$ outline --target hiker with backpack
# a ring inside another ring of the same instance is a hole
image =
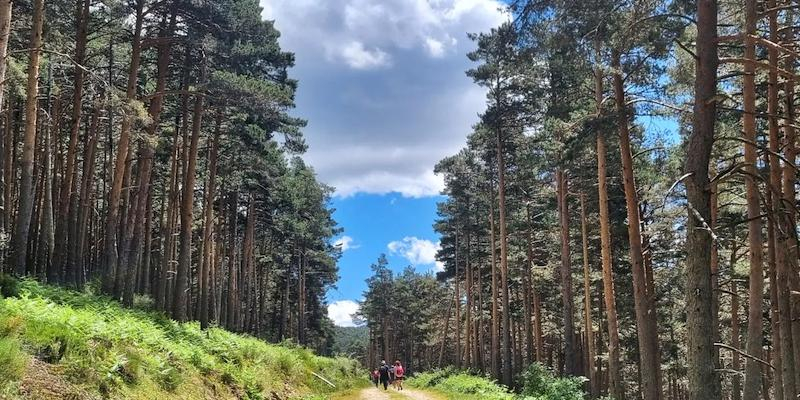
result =
[[[403,390],[404,369],[400,361],[396,359],[394,369],[394,373],[395,379],[394,379],[396,390]]]
[[[377,388],[379,384],[380,373],[379,373],[378,369],[376,369],[372,371],[370,377],[372,382],[375,386]]]
[[[388,390],[388,387],[390,379],[390,369],[385,360],[381,360],[381,365],[379,369],[379,375],[380,383],[384,386],[384,390]]]

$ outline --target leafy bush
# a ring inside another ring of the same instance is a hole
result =
[[[0,272],[0,298],[5,297],[13,297],[19,295],[19,289],[17,280],[11,276]]]
[[[27,358],[21,349],[21,344],[18,339],[11,337],[0,337],[0,386],[13,381],[19,380],[23,375],[27,362]]]
[[[540,364],[534,363],[521,375],[519,384],[522,388],[521,394],[515,396],[505,387],[487,378],[471,375],[451,368],[426,372],[415,375],[409,382],[410,385],[420,388],[431,388],[446,395],[449,399],[466,400],[476,400],[480,399],[493,400],[581,400],[585,397],[581,387],[585,379],[580,377],[564,378],[555,377],[553,373]]]
[[[553,373],[541,364],[537,363],[533,363],[521,374],[520,378],[522,389],[522,394],[526,400],[581,400],[585,397],[582,388],[585,378],[577,377],[563,378],[555,377]]]
[[[472,375],[452,369],[444,369],[418,374],[409,382],[410,385],[421,388],[431,388],[444,394],[453,399],[461,399],[510,400],[514,398],[505,387],[494,382],[486,378]]]

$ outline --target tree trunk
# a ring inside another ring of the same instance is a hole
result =
[[[755,65],[748,63],[745,67],[745,74],[743,78],[743,106],[742,123],[745,140],[750,140],[753,144],[745,144],[744,157],[748,174],[745,176],[746,190],[750,260],[750,296],[747,335],[746,351],[754,357],[762,358],[763,321],[762,317],[763,277],[763,245],[760,201],[757,174],[758,150],[755,144],[756,136],[755,114],[756,106],[755,77]],[[759,363],[748,358],[746,362],[744,392],[743,399],[748,400],[757,400],[761,387],[761,367]],[[746,0],[745,5],[745,35],[755,35],[757,26],[757,0]],[[745,41],[745,59],[755,59],[756,55],[755,42],[747,37]],[[776,145],[773,141],[773,136],[777,136],[777,127],[775,118],[770,118],[770,146]],[[771,107],[775,106],[772,100],[777,100],[777,92],[771,89],[769,94]],[[779,272],[783,263],[779,255],[777,260]],[[770,157],[771,162],[778,159]]]
[[[218,152],[222,119],[224,114],[223,110],[219,110],[218,114],[210,151],[208,173],[204,205],[203,237],[201,244],[200,273],[201,290],[200,297],[200,313],[199,317],[201,329],[208,329],[209,315],[209,300],[210,272],[213,225],[214,225],[213,218],[214,211],[213,206],[215,194]]]
[[[453,282],[454,286],[455,316],[454,324],[455,342],[455,366],[460,369],[462,361],[461,346],[461,328],[460,324],[461,314],[461,302],[459,268],[459,234],[456,228],[455,239],[455,273]]]
[[[236,324],[236,311],[238,300],[238,282],[236,269],[236,244],[238,217],[237,207],[238,205],[238,193],[234,191],[229,194],[229,209],[230,215],[229,219],[228,268],[227,297],[226,302],[226,321],[225,326],[230,329],[234,328]],[[288,291],[290,279],[287,272],[286,279],[286,292],[284,295],[282,310],[283,317],[281,321],[281,340],[285,340],[284,331],[286,317],[288,313]]]
[[[609,217],[606,163],[607,157],[607,147],[604,132],[597,132],[596,145],[598,180],[598,204],[600,224],[601,252],[604,300],[607,315],[608,343],[609,358],[608,383],[609,393],[614,399],[621,400],[625,399],[624,381],[621,373],[620,354],[619,332],[613,272],[610,223]],[[602,114],[603,88],[603,78],[602,69],[598,66],[595,70],[595,90],[596,110],[598,117]]]
[[[540,296],[534,284],[533,291],[535,330],[536,361],[543,364],[545,360],[544,357],[544,337],[542,325],[542,312]]]
[[[498,197],[500,248],[500,276],[502,303],[503,310],[502,315],[502,381],[505,385],[510,387],[513,383],[512,370],[512,362],[510,314],[508,257],[505,186],[505,166],[504,149],[502,132],[499,128],[496,133],[497,162],[498,170]]]
[[[86,278],[86,266],[84,260],[84,256],[87,250],[90,217],[92,214],[92,206],[90,197],[94,183],[95,164],[98,139],[98,127],[100,118],[101,110],[99,106],[95,106],[91,119],[87,136],[87,141],[84,147],[85,151],[81,187],[81,192],[79,197],[81,202],[78,220],[78,229],[76,249],[70,250],[74,259],[72,263],[75,267],[77,280],[82,288]]]
[[[713,240],[706,226],[710,218],[710,206],[711,190],[708,173],[715,130],[718,58],[717,53],[717,0],[697,0],[697,25],[698,29],[693,128],[688,140],[685,171],[689,176],[685,179],[688,207],[688,214],[686,252],[687,256],[686,265],[687,355],[687,372],[689,383],[689,398],[694,399],[715,400],[720,399],[720,384],[715,365],[713,338],[709,333],[713,331],[713,324],[710,264],[710,251]]]
[[[588,232],[586,211],[585,204],[585,193],[580,193],[581,213],[581,224],[584,276],[584,329],[586,337],[586,348],[587,356],[586,375],[589,380],[590,390],[591,397],[595,398],[599,396],[599,388],[597,380],[595,365],[596,354],[594,344],[594,332],[592,323],[591,302],[591,285],[588,240]]]
[[[7,202],[6,191],[7,186],[11,186],[11,180],[7,178],[7,167],[10,171],[10,148],[9,144],[11,137],[11,129],[9,129],[12,122],[12,107],[9,105],[8,112],[4,113],[5,117],[5,123],[3,129],[3,137],[0,141],[0,156],[4,157],[0,164],[0,233],[6,234],[10,217],[10,213],[11,203]],[[7,65],[6,59],[12,16],[12,0],[0,0],[0,114],[2,112],[5,101],[5,84]],[[5,264],[4,256],[5,250],[0,251],[0,271]]]
[[[796,184],[797,180],[796,163],[797,155],[794,104],[795,100],[794,77],[788,77],[785,83],[785,112],[784,137],[785,141],[782,183],[783,189],[782,209],[784,214],[781,219],[784,223],[783,234],[783,241],[781,247],[786,253],[785,259],[790,277],[788,281],[789,291],[793,294],[790,298],[790,306],[792,326],[791,328],[794,359],[795,379],[794,386],[797,394],[797,387],[800,382],[800,331],[800,300],[794,293],[800,292],[800,275],[798,275],[798,253]],[[796,56],[792,53],[788,53],[784,59],[787,70],[795,72]],[[786,29],[786,40],[791,45],[795,45],[796,35],[794,29]],[[789,9],[785,23],[786,27],[793,27],[795,23],[794,11]],[[771,35],[771,41],[778,41],[778,35]],[[770,60],[770,64],[777,65],[777,60]],[[771,17],[775,17],[775,12],[772,12]],[[776,81],[775,92],[778,90]],[[774,57],[777,59],[777,51]]]
[[[114,292],[115,280],[117,274],[118,252],[117,236],[120,216],[120,206],[123,184],[128,163],[128,158],[130,139],[130,133],[134,117],[124,112],[120,136],[117,143],[117,153],[114,165],[111,189],[108,201],[105,238],[104,264],[105,272],[103,284],[103,288],[106,293]],[[144,15],[144,6],[145,0],[136,0],[135,21],[133,36],[131,59],[129,67],[126,94],[126,101],[135,101],[137,89],[137,78],[141,60],[141,38]]]
[[[561,252],[560,267],[560,277],[562,289],[562,314],[564,333],[564,354],[565,374],[570,375],[578,375],[578,370],[577,344],[575,342],[574,311],[574,305],[572,281],[570,253],[569,216],[567,195],[568,187],[566,173],[562,168],[558,168],[556,172],[557,196],[560,231]]]
[[[655,310],[650,307],[652,303],[647,292],[647,282],[643,258],[638,199],[635,184],[628,121],[627,107],[622,76],[620,70],[620,56],[616,51],[612,57],[612,67],[616,72],[613,77],[613,83],[620,143],[620,148],[623,170],[623,183],[625,194],[628,223],[628,232],[630,247],[630,259],[633,277],[635,310],[638,333],[642,387],[642,393],[644,400],[659,400],[661,396],[661,385],[657,327],[655,321]]]
[[[53,278],[52,283],[58,283],[58,267],[53,258],[55,242],[54,233],[53,200],[53,186],[54,172],[52,166],[52,133],[58,131],[58,125],[52,125],[44,129],[45,138],[42,155],[43,161],[43,190],[42,209],[40,214],[39,249],[36,255],[39,270],[42,271],[41,276],[45,275],[44,270],[48,278],[48,283]],[[49,72],[48,83],[48,103],[50,103],[50,94],[52,82],[52,67]],[[52,117],[52,109],[49,110]]]
[[[19,189],[19,209],[16,221],[16,229],[12,241],[12,247],[13,255],[11,260],[15,274],[19,276],[24,275],[26,270],[28,238],[34,203],[33,194],[33,164],[35,149],[38,105],[37,101],[38,91],[38,83],[42,42],[42,34],[44,15],[44,0],[35,0],[33,13],[27,82],[27,94],[25,119],[25,130],[21,163],[21,177]]]
[[[737,283],[737,279],[731,279],[731,337],[731,346],[737,349],[740,348],[739,309],[739,301]],[[741,400],[741,379],[738,372],[741,368],[740,360],[740,356],[738,352],[732,352],[732,369],[737,372],[732,375],[732,385],[731,390],[732,400]],[[735,248],[732,252],[732,260],[735,260]]]
[[[85,73],[83,64],[85,63],[90,6],[90,0],[76,0],[76,40],[74,58],[75,65],[74,70],[72,118],[69,141],[66,156],[66,166],[58,202],[58,209],[59,221],[56,232],[56,248],[53,262],[65,271],[66,283],[77,287],[76,276],[74,266],[69,264],[68,249],[76,244],[76,239],[68,234],[70,227],[75,225],[76,215],[70,213],[71,209],[77,211],[77,207],[72,207],[73,201],[77,201],[76,192],[73,188],[76,181],[77,171],[75,167],[78,155],[77,148],[82,112],[82,98]]]
[[[525,320],[526,348],[526,364],[532,363],[535,359],[534,351],[535,347],[534,334],[534,325],[532,307],[533,309],[533,298],[531,280],[534,266],[533,231],[533,223],[529,204],[525,207],[527,227],[526,240],[526,262],[522,276],[524,295],[524,306],[523,308]]]
[[[185,321],[187,317],[186,291],[188,290],[189,278],[189,268],[191,261],[192,227],[194,190],[196,175],[196,167],[199,138],[201,131],[204,108],[204,95],[201,93],[196,96],[193,112],[192,123],[192,132],[189,150],[186,156],[187,169],[184,179],[181,207],[181,217],[180,248],[176,278],[172,314],[173,318],[179,321]],[[200,72],[200,84],[204,85],[206,81],[206,59],[201,49]]]
[[[775,400],[783,400],[782,379],[783,364],[782,359],[780,321],[778,287],[780,284],[777,280],[776,254],[775,243],[775,229],[776,222],[774,218],[767,218],[767,232],[769,276],[770,285],[769,289],[770,303],[770,324],[772,333],[773,353],[773,360],[772,364],[775,369],[773,374],[774,378],[774,386],[781,389],[775,390]],[[771,190],[766,191],[767,199],[767,204],[771,205],[773,201]],[[733,268],[735,264],[735,259],[731,258],[731,267]]]
[[[465,319],[465,327],[466,331],[465,336],[464,355],[466,367],[470,369],[474,367],[472,360],[472,313],[473,301],[472,297],[473,293],[473,268],[470,262],[470,236],[467,232],[466,238],[465,267],[465,284],[466,296]]]
[[[491,290],[492,294],[491,303],[492,308],[491,312],[492,318],[491,352],[490,350],[492,376],[496,379],[500,379],[501,375],[500,366],[501,353],[500,352],[500,338],[499,293],[498,283],[500,279],[497,266],[496,251],[495,219],[494,214],[494,187],[490,191],[489,219],[490,225],[490,248],[491,266],[492,270],[491,275]]]

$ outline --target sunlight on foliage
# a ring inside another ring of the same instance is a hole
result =
[[[17,381],[24,375],[26,353],[50,365],[57,365],[67,383],[84,391],[113,397],[136,398],[172,398],[177,392],[184,398],[221,398],[236,397],[248,399],[280,398],[297,398],[307,395],[328,393],[335,389],[313,376],[312,371],[337,384],[337,389],[348,389],[358,382],[359,368],[354,361],[341,358],[333,359],[316,356],[308,349],[267,344],[256,338],[234,334],[216,327],[203,332],[197,323],[177,323],[158,314],[138,309],[128,310],[105,298],[46,286],[29,281],[21,281],[19,297],[9,297],[0,301],[0,380]]]

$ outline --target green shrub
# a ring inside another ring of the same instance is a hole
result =
[[[554,399],[563,400],[581,400],[585,397],[582,388],[585,378],[579,377],[562,378],[554,376],[552,372],[542,365],[538,363],[533,363],[521,374],[520,378],[522,389],[522,394],[526,400],[550,400]]]
[[[21,344],[18,339],[11,337],[0,337],[0,386],[4,385],[10,382],[19,380],[23,376],[25,368],[27,364],[27,357],[21,348]]]
[[[502,386],[487,378],[473,375],[453,369],[444,369],[418,374],[413,377],[409,383],[412,386],[423,388],[431,388],[443,393],[452,399],[474,399],[497,400],[512,400],[513,396],[506,387]]]
[[[19,285],[17,280],[8,274],[0,273],[0,298],[5,297],[15,297],[19,295]]]

